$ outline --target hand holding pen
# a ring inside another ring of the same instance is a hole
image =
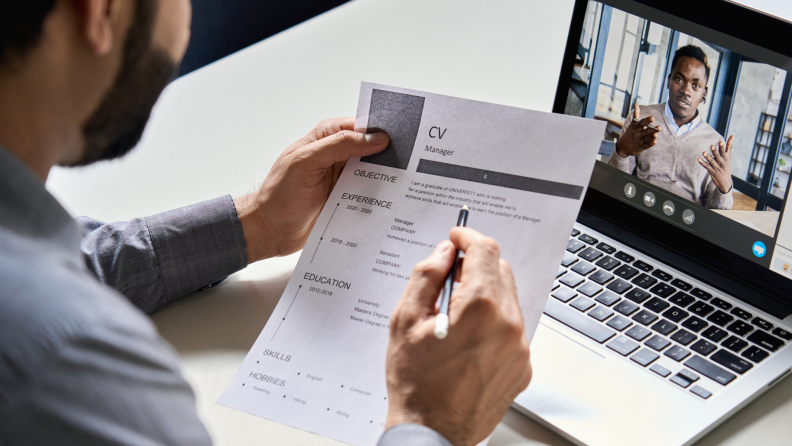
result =
[[[441,434],[453,444],[466,445],[476,444],[491,433],[517,395],[526,388],[531,378],[530,353],[517,297],[517,292],[511,268],[507,262],[501,259],[498,244],[492,239],[470,228],[454,227],[450,232],[450,240],[439,243],[430,256],[415,266],[401,299],[392,314],[386,368],[389,410],[386,427],[417,421]],[[434,332],[438,315],[437,302],[456,257],[455,248],[465,253],[464,261],[459,264],[459,278],[448,306],[449,329],[447,338],[439,341]]]
[[[439,312],[436,319],[434,332],[437,339],[444,339],[448,334],[449,325],[448,310],[456,276],[456,271],[459,263],[460,253],[460,249],[455,249],[455,259],[447,276],[444,285],[440,298],[440,303]],[[466,227],[469,214],[469,209],[465,204],[460,211],[458,218],[457,227]]]

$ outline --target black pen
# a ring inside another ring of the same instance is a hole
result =
[[[455,258],[445,282],[441,295],[439,312],[437,316],[434,332],[438,339],[443,339],[447,337],[449,328],[449,322],[448,313],[449,305],[455,279],[457,266],[459,261],[460,252],[457,248],[455,251]],[[466,227],[469,211],[465,204],[460,211],[457,224],[458,227]]]

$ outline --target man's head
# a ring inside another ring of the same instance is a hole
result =
[[[678,49],[674,55],[671,72],[668,79],[669,98],[668,103],[675,117],[688,122],[695,118],[698,105],[706,101],[707,85],[710,73],[710,68],[706,55],[702,49],[693,45],[688,45]]]
[[[190,0],[26,0],[0,2],[0,103],[0,136],[0,142],[16,153],[34,150],[34,135],[20,136],[24,129],[10,129],[15,112],[27,114],[25,121],[45,132],[61,133],[62,151],[48,164],[80,165],[124,155],[138,143],[155,101],[173,76],[187,46],[191,13]],[[29,150],[23,147],[25,141],[31,141]],[[21,110],[27,103],[30,110]]]

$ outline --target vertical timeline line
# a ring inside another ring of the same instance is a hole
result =
[[[312,263],[315,257],[319,247],[328,228],[330,223],[331,223],[334,216],[340,204],[341,203],[337,203],[337,205],[336,209],[334,209],[333,213],[324,230],[319,242],[318,243],[314,254],[310,263]]]
[[[285,319],[288,314],[288,313],[296,300],[296,298],[299,293],[301,289],[301,285],[300,285],[292,301],[282,319],[271,340],[272,341],[277,334],[277,333],[285,320]]]

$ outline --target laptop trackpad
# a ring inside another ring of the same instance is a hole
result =
[[[534,336],[531,346],[531,361],[533,369],[533,377],[529,386],[516,400],[522,405],[533,405],[538,404],[545,400],[567,385],[573,382],[603,361],[606,358],[547,326],[540,323]]]

